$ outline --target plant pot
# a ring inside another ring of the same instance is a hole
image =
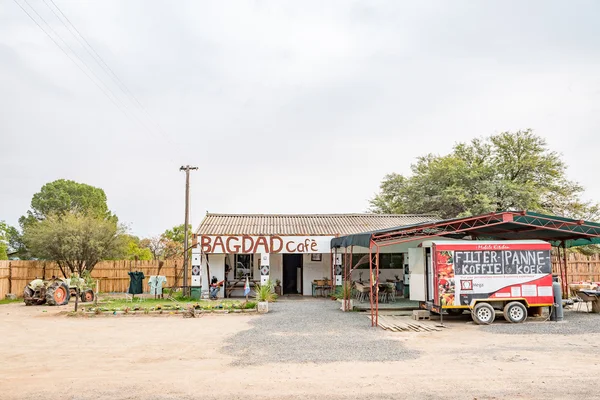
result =
[[[275,293],[279,296],[281,296],[282,292],[282,287],[280,286],[275,286],[274,289]]]
[[[349,302],[349,307],[350,308],[346,309],[346,302],[342,299],[340,299],[341,303],[341,308],[339,308],[343,311],[352,311],[353,309],[353,299],[350,299]]]
[[[267,313],[268,311],[268,302],[258,302],[257,305],[257,309],[258,313]]]

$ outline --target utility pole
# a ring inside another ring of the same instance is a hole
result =
[[[189,296],[188,289],[188,236],[189,214],[189,178],[191,170],[198,170],[198,167],[192,167],[188,165],[180,167],[180,171],[185,171],[186,173],[185,203],[185,212],[184,235],[184,251],[183,274],[183,296]]]

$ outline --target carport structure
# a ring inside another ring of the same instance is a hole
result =
[[[567,261],[566,248],[600,243],[600,224],[592,222],[524,211],[503,211],[468,217],[429,222],[394,228],[332,238],[331,245],[333,251],[344,249],[345,261],[344,280],[349,278],[352,266],[348,267],[347,260],[351,258],[355,246],[369,249],[370,293],[370,307],[372,326],[378,326],[379,296],[373,296],[373,289],[377,284],[376,280],[379,275],[379,257],[381,249],[390,246],[427,239],[442,238],[481,240],[528,240],[535,239],[547,241],[557,248],[559,257],[559,269],[564,293],[567,289]]]

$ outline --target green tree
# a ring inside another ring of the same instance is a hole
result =
[[[153,255],[149,248],[141,246],[141,240],[137,236],[129,235],[125,235],[126,246],[126,250],[125,257],[130,260],[153,260]]]
[[[142,239],[140,242],[140,246],[149,250],[152,255],[153,260],[160,260],[164,255],[165,246],[165,242],[161,236],[153,236],[153,237]]]
[[[38,193],[34,194],[31,203],[31,207],[26,216],[22,216],[19,221],[22,227],[29,223],[43,220],[50,215],[63,215],[69,212],[79,214],[92,216],[97,218],[117,221],[116,217],[109,211],[107,204],[107,198],[105,193],[102,189],[85,184],[76,182],[71,180],[61,179],[45,184]]]
[[[184,225],[182,224],[167,230],[161,235],[162,246],[163,259],[174,259],[183,257],[184,250],[185,234]],[[191,246],[192,233],[191,226],[188,226],[188,246]]]
[[[529,130],[513,132],[505,132],[489,137],[455,145],[451,153],[443,156],[429,154],[418,158],[412,166],[410,175],[388,174],[380,185],[380,192],[371,201],[371,211],[381,213],[434,213],[443,218],[473,215],[502,210],[526,210],[594,220],[600,217],[598,205],[581,201],[582,186],[566,178],[566,166],[559,154],[547,148],[546,141]]]
[[[62,214],[47,214],[43,220],[25,227],[24,234],[24,240],[29,249],[39,258],[56,261],[63,275],[67,277],[67,272],[76,273],[82,276],[84,272],[91,272],[98,262],[105,259],[116,259],[124,256],[126,248],[126,241],[123,234],[124,228],[119,226],[112,220],[100,219],[90,215],[69,212]]]
[[[8,239],[7,234],[8,226],[4,221],[0,221],[0,260],[7,260],[8,258]]]

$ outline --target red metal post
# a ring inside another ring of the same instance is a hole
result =
[[[567,299],[568,297],[568,261],[566,249],[566,244],[564,240],[562,243],[563,249],[564,263],[564,267],[563,294],[567,293]]]
[[[374,322],[374,318],[373,295],[373,287],[374,283],[373,276],[373,267],[372,250],[373,242],[371,241],[369,245],[369,274],[370,290],[369,295],[370,303],[371,325],[372,327],[375,326]]]
[[[348,249],[346,246],[344,249],[344,269],[343,273],[342,290],[343,297],[344,307],[346,306],[346,292],[345,287],[347,278],[348,254]]]
[[[351,277],[352,269],[353,245],[351,245],[350,248],[349,264],[350,264],[348,269],[347,270],[346,285],[350,286],[348,299],[346,300],[345,309],[346,311],[350,309],[350,302],[352,295],[352,281]]]
[[[375,326],[378,326],[378,322],[379,302],[379,246],[377,246],[376,261],[376,291],[375,296],[376,294],[375,303],[376,304],[375,311]]]

